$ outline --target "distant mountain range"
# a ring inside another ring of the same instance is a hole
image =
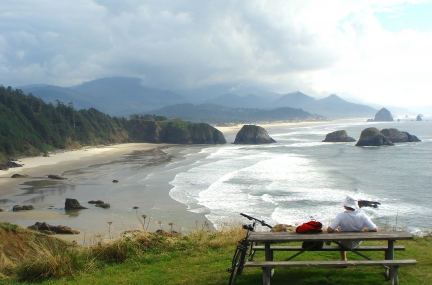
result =
[[[154,110],[150,113],[160,116],[164,116],[170,119],[181,118],[188,121],[197,122],[202,122],[221,125],[231,123],[248,123],[265,122],[286,121],[325,120],[325,117],[318,115],[314,115],[300,109],[285,107],[269,110],[245,108],[235,108],[213,104],[204,104],[196,105],[188,103],[184,104],[181,104],[166,106],[158,110]]]
[[[203,102],[211,104],[233,108],[252,109],[262,109],[269,110],[286,107],[297,109],[301,109],[306,112],[331,118],[364,117],[373,117],[378,110],[365,105],[357,104],[346,101],[334,94],[319,100],[300,92],[293,92],[285,95],[264,97],[251,94],[243,97],[233,93],[224,94],[211,99],[203,99],[207,94],[202,94],[200,103],[196,97],[179,94],[171,91],[145,87],[140,84],[141,80],[137,78],[123,77],[107,77],[83,83],[79,85],[70,87],[62,87],[40,84],[18,87],[26,94],[32,93],[35,97],[39,97],[46,102],[50,102],[56,105],[57,100],[66,104],[73,102],[75,109],[86,109],[92,107],[113,116],[123,116],[128,117],[132,114],[142,114],[157,110],[164,110],[163,107],[187,103],[199,105]]]

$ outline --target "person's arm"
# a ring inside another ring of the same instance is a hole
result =
[[[340,230],[338,226],[336,229],[330,228],[332,227],[328,226],[327,231],[329,233],[339,232]]]
[[[330,224],[327,229],[327,232],[330,233],[338,232],[340,231],[339,228],[340,223],[339,219],[340,221],[339,213],[335,218]]]
[[[369,217],[365,214],[364,216],[365,218],[364,227],[364,231],[367,232],[377,232],[378,230],[377,226],[371,221]]]
[[[365,227],[364,230],[366,232],[377,232],[378,230],[378,228],[376,227],[373,229],[371,229],[367,227]]]

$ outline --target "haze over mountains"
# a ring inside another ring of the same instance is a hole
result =
[[[107,77],[98,79],[75,86],[69,87],[62,87],[42,84],[18,87],[26,94],[32,93],[35,97],[39,97],[45,101],[56,104],[57,100],[66,104],[73,102],[75,109],[94,108],[113,116],[123,116],[127,117],[132,114],[152,113],[157,114],[163,107],[187,103],[196,105],[207,103],[233,108],[243,108],[271,110],[284,107],[288,107],[331,118],[364,117],[373,117],[377,110],[365,105],[348,102],[334,94],[319,100],[297,91],[275,97],[274,93],[267,97],[250,94],[244,97],[233,93],[228,93],[209,99],[203,93],[200,100],[195,96],[181,95],[172,91],[150,88],[140,85],[141,79],[126,77]]]

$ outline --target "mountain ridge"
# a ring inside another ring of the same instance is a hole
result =
[[[265,109],[269,110],[281,107],[288,107],[296,109],[301,109],[310,113],[332,118],[361,117],[372,117],[377,110],[368,106],[349,102],[334,94],[322,99],[316,99],[299,91],[291,92],[276,98],[274,93],[268,97],[259,96],[251,93],[245,96],[240,96],[234,93],[224,93],[212,99],[202,99],[208,95],[203,93],[200,99],[184,96],[172,91],[142,86],[140,78],[130,77],[104,77],[69,87],[63,87],[39,84],[24,88],[23,92],[27,94],[31,93],[47,102],[54,103],[58,100],[66,103],[72,102],[78,108],[87,108],[92,107],[114,116],[129,116],[133,114],[141,114],[167,106],[186,103],[198,104],[202,102],[236,108]]]

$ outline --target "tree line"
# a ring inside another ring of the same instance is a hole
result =
[[[67,104],[57,100],[55,105],[47,103],[31,94],[26,95],[19,89],[13,90],[10,86],[6,88],[0,84],[0,163],[12,156],[31,156],[38,155],[42,152],[58,149],[76,148],[82,146],[126,142],[130,141],[127,128],[127,118],[111,117],[93,108],[88,109],[76,110],[72,102]],[[162,116],[140,115],[132,115],[130,120],[149,120],[156,121],[167,119]]]

